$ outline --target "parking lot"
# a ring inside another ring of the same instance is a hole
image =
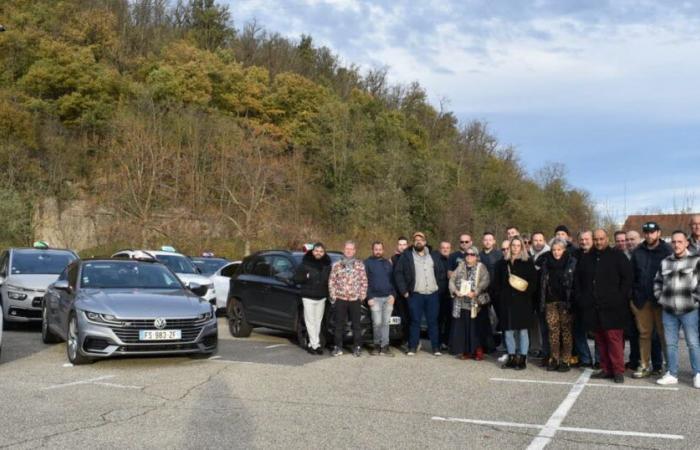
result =
[[[628,380],[621,386],[606,381],[588,380],[589,371],[573,370],[566,374],[548,373],[533,365],[524,371],[502,371],[492,357],[480,363],[459,361],[446,355],[437,359],[424,351],[412,359],[399,353],[395,358],[345,355],[338,358],[312,356],[298,349],[287,335],[259,329],[248,339],[235,339],[229,336],[224,320],[220,319],[219,352],[209,360],[183,357],[114,359],[78,367],[67,364],[64,344],[42,345],[37,327],[17,326],[5,331],[0,369],[0,448],[192,448],[422,448],[596,448],[611,447],[660,448],[697,448],[700,442],[700,391],[691,388],[687,356],[682,352],[681,385],[669,388],[657,387],[652,380]]]

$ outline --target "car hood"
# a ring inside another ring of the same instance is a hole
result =
[[[195,274],[177,273],[178,278],[185,284],[192,282],[198,283],[203,286],[208,286],[212,284],[212,282],[209,278],[199,274]]]
[[[103,314],[111,314],[121,319],[133,319],[159,317],[172,318],[192,318],[204,313],[212,311],[209,303],[193,295],[188,295],[182,290],[111,289],[88,289],[82,291],[76,306],[80,309]]]
[[[57,280],[58,275],[54,274],[11,274],[4,282],[5,284],[28,289],[43,291],[45,291],[49,285]]]

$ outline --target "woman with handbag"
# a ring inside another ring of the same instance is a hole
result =
[[[473,354],[476,361],[483,360],[484,346],[490,329],[490,325],[487,306],[490,302],[488,291],[490,281],[487,267],[478,260],[478,253],[475,247],[471,247],[466,250],[464,259],[459,261],[458,266],[450,278],[449,283],[450,293],[453,299],[452,324],[450,330],[450,352],[463,360],[470,359]]]
[[[499,320],[504,331],[508,358],[501,368],[521,370],[526,369],[526,361],[529,345],[528,329],[533,319],[533,296],[536,288],[537,274],[534,264],[525,248],[523,241],[518,235],[511,239],[507,258],[499,262],[496,269],[495,292],[498,299],[499,313]]]

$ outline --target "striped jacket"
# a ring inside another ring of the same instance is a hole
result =
[[[654,294],[660,304],[666,311],[676,314],[684,314],[698,308],[700,300],[700,255],[695,255],[688,252],[683,256],[679,258],[672,254],[661,261],[661,266],[654,279]]]

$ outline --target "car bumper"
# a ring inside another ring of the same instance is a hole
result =
[[[86,319],[83,314],[79,314],[79,342],[81,353],[92,358],[105,358],[122,355],[159,355],[205,353],[211,353],[217,349],[218,341],[218,331],[216,318],[203,324],[195,337],[189,337],[176,341],[136,341],[121,337],[115,330],[108,326],[97,324]]]
[[[41,318],[43,301],[43,293],[37,293],[36,295],[28,294],[28,298],[21,300],[15,300],[11,299],[6,296],[3,296],[3,310],[5,322],[40,322]]]

